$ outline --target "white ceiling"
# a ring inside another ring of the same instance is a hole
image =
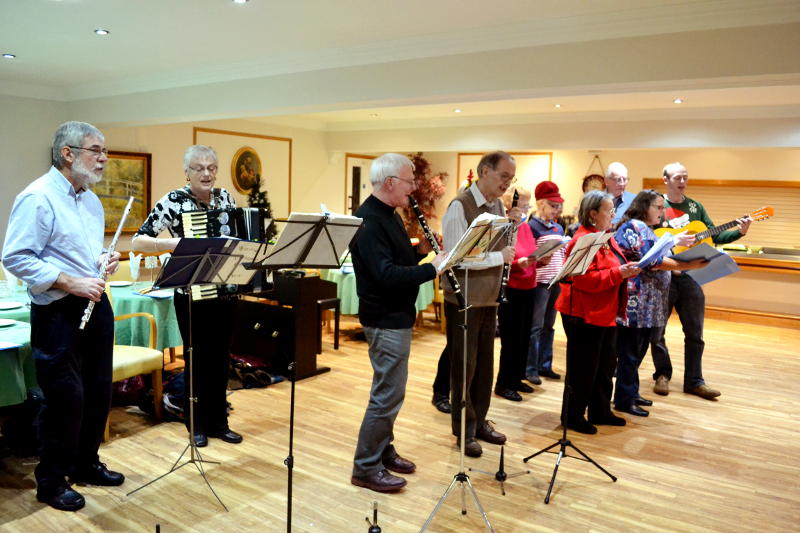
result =
[[[690,31],[800,22],[800,0],[539,0],[535,1],[511,0],[349,0],[252,0],[241,6],[225,0],[0,0],[0,53],[15,53],[15,60],[0,60],[0,93],[69,102],[301,72],[485,51]],[[396,107],[352,106],[348,109],[285,117],[279,120],[322,129],[344,129],[494,120],[519,121],[565,121],[612,113],[622,116],[668,115],[677,118],[686,113],[726,116],[733,113],[766,116],[796,114],[800,108],[800,78],[784,77],[780,80],[753,79],[745,84],[740,78],[713,88],[617,87],[585,94],[561,94],[506,100],[463,101],[443,95],[419,105]],[[102,27],[111,31],[107,37],[96,36],[92,30]],[[685,98],[680,110],[671,101],[676,97]]]

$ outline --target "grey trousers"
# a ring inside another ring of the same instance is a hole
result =
[[[374,474],[384,469],[383,460],[392,458],[396,453],[392,444],[394,439],[393,426],[404,400],[408,371],[408,363],[412,334],[412,329],[386,329],[363,327],[369,346],[368,352],[373,369],[373,379],[369,401],[360,429],[354,459],[353,476],[362,477]]]

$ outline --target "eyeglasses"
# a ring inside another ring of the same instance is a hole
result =
[[[198,174],[204,174],[207,170],[209,174],[216,174],[218,169],[217,165],[210,165],[205,167],[201,166],[199,167],[195,167],[189,166],[188,169]]]
[[[108,156],[108,148],[86,147],[81,147],[77,146],[67,145],[69,147],[73,149],[89,151],[93,153],[95,157],[100,157],[101,155]]]
[[[416,187],[416,180],[412,179],[411,180],[407,179],[404,179],[397,176],[387,176],[387,178],[393,178],[400,181],[403,181],[412,185],[412,186]]]
[[[620,183],[626,183],[629,181],[628,177],[624,176],[616,176],[614,177],[609,177],[608,179],[613,182]]]

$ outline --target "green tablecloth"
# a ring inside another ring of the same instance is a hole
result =
[[[164,298],[156,298],[139,294],[139,290],[150,285],[146,282],[139,282],[127,287],[112,287],[112,300],[115,316],[138,312],[144,312],[152,314],[155,318],[157,326],[157,336],[156,349],[162,350],[166,348],[179,346],[183,344],[178,325],[172,297]],[[149,324],[146,318],[133,318],[116,322],[115,328],[116,344],[138,346],[148,346],[149,338]]]
[[[31,355],[30,340],[30,324],[18,321],[13,325],[0,328],[0,341],[7,343],[19,344],[19,347],[0,349],[0,406],[12,405],[22,403],[27,398],[27,390],[37,386],[35,365]]]
[[[356,288],[355,275],[351,272],[344,272],[340,269],[334,270],[326,270],[320,271],[323,279],[337,283],[337,295],[340,300],[340,310],[341,314],[350,315],[358,315],[358,299]],[[417,312],[422,311],[428,307],[433,300],[434,294],[434,284],[432,280],[420,285],[415,305]]]

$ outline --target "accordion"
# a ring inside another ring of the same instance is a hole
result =
[[[180,215],[179,232],[185,238],[230,237],[254,241],[265,241],[271,220],[266,217],[266,210],[262,208],[228,208],[210,210],[185,212]]]

